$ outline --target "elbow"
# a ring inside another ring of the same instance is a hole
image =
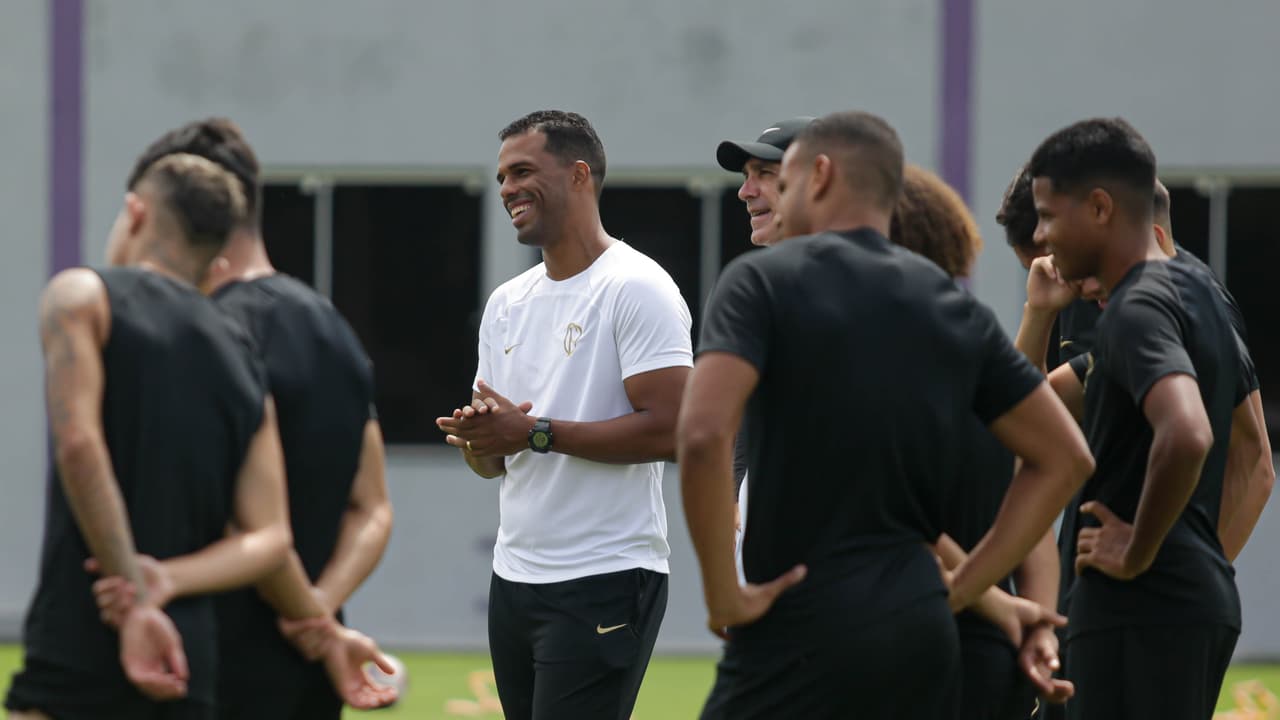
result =
[[[677,462],[684,463],[691,461],[696,461],[709,456],[719,449],[726,448],[731,444],[732,436],[720,431],[691,423],[684,423],[675,436],[675,458]]]
[[[71,481],[82,474],[80,470],[92,465],[99,452],[101,441],[95,434],[85,430],[68,430],[55,439],[54,460],[64,483]]]
[[[263,530],[261,534],[264,549],[263,554],[270,560],[269,564],[272,569],[277,568],[285,562],[293,551],[293,537],[290,526],[286,522],[271,525]]]
[[[1264,454],[1260,459],[1256,479],[1258,498],[1261,503],[1265,503],[1269,498],[1273,489],[1276,475],[1273,463],[1272,458]]]

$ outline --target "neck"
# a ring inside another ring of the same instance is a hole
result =
[[[841,232],[862,228],[870,228],[887,237],[889,233],[891,221],[891,213],[867,205],[851,197],[834,198],[829,202],[814,208],[813,215],[815,228],[819,231]]]
[[[542,253],[547,275],[550,279],[558,281],[569,278],[585,270],[616,241],[603,229],[597,208],[593,205],[588,212],[566,223],[564,229],[553,242],[549,242],[542,247]]]
[[[163,275],[193,286],[200,285],[208,265],[163,246],[154,246],[137,261],[137,266],[148,271]]]
[[[1103,255],[1100,270],[1097,276],[1098,280],[1110,293],[1133,267],[1148,260],[1167,260],[1169,256],[1165,254],[1154,237],[1148,225],[1145,231],[1141,228],[1127,229],[1124,236],[1108,244],[1111,251]]]
[[[276,270],[270,261],[260,231],[255,227],[235,230],[219,255],[226,262],[217,264],[204,283],[203,290],[209,295],[228,283],[239,281],[244,281],[275,274]]]

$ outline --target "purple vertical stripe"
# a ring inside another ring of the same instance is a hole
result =
[[[973,0],[941,0],[942,17],[941,87],[942,93],[939,122],[940,134],[941,175],[967,201],[971,200],[969,190],[971,169],[973,64]]]
[[[48,0],[50,15],[50,56],[51,78],[49,136],[49,179],[50,275],[81,263],[83,105],[83,0]]]

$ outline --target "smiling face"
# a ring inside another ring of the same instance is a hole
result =
[[[1056,191],[1051,180],[1045,177],[1038,177],[1033,180],[1032,189],[1038,220],[1034,236],[1035,245],[1045,248],[1054,258],[1054,264],[1066,281],[1080,281],[1098,275],[1103,239],[1098,232],[1097,211],[1094,194],[1102,191],[1094,190],[1084,199],[1071,194]]]
[[[566,163],[545,150],[547,137],[541,131],[532,130],[503,140],[499,153],[497,179],[500,185],[500,196],[517,232],[517,239],[522,244],[542,247],[559,237],[568,214],[568,203],[574,163]]]
[[[744,180],[737,195],[746,205],[752,231],[750,238],[752,244],[760,246],[771,246],[783,238],[775,222],[775,209],[779,201],[778,182],[780,163],[751,158],[747,161],[742,170]]]

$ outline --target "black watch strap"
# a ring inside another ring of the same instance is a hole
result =
[[[550,419],[545,417],[539,417],[535,422],[528,435],[529,447],[533,452],[543,454],[550,452],[553,445],[553,435],[551,428]]]

